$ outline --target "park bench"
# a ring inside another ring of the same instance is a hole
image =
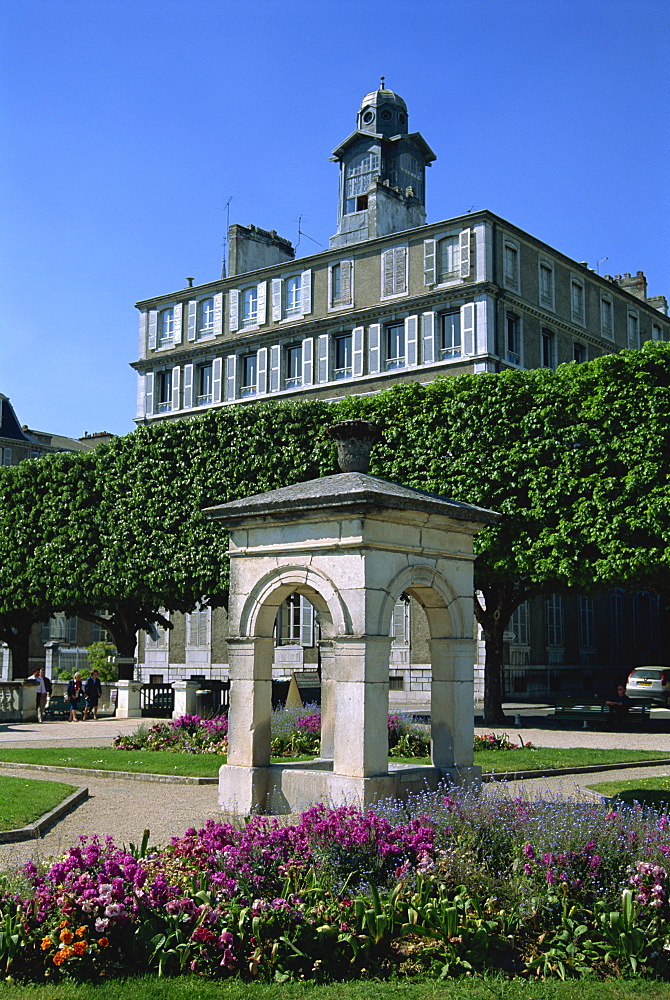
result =
[[[584,729],[593,728],[607,728],[611,723],[609,708],[604,701],[582,702],[573,700],[555,702],[554,720],[555,724],[575,722],[581,722]],[[630,705],[627,716],[613,721],[612,724],[617,727],[624,727],[630,723],[644,725],[649,721],[649,705],[644,703]]]
[[[52,695],[49,700],[44,713],[45,718],[56,718],[69,717],[70,708],[68,700],[62,695]]]

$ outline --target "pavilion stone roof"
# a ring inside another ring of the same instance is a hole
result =
[[[320,511],[324,514],[380,512],[384,510],[403,510],[420,512],[487,524],[495,523],[501,515],[494,511],[457,501],[435,494],[408,487],[374,476],[357,472],[349,472],[312,480],[272,491],[251,496],[220,505],[206,508],[204,512],[209,518],[224,521],[229,525],[259,517],[274,516],[280,520]]]

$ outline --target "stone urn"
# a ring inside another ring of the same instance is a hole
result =
[[[370,455],[373,445],[382,439],[381,426],[374,422],[359,420],[343,420],[330,425],[326,430],[327,434],[336,441],[338,454],[338,463],[342,472],[354,472],[369,473]]]

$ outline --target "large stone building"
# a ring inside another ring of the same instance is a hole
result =
[[[354,131],[333,152],[339,166],[338,225],[328,249],[296,260],[293,245],[273,231],[234,225],[229,230],[228,274],[220,279],[140,300],[137,412],[137,422],[184,418],[214,406],[238,405],[260,399],[314,398],[334,399],[347,394],[376,392],[399,380],[428,382],[437,376],[582,362],[612,351],[670,339],[666,298],[648,298],[644,273],[604,276],[487,210],[427,224],[425,208],[426,169],[436,157],[420,133],[410,132],[405,101],[384,87],[363,97]],[[585,597],[572,619],[576,624],[565,637],[563,602],[555,598],[539,604],[539,617],[523,607],[511,632],[509,660],[518,664],[621,664],[659,657],[655,634],[630,620],[630,643],[619,598],[613,599],[611,624],[596,634],[597,604]],[[176,621],[173,631],[141,646],[143,676],[163,679],[226,672],[225,613],[203,610]],[[306,600],[297,598],[284,608],[277,627],[277,671],[314,659],[314,622]],[[397,676],[391,684],[420,689],[429,682],[423,673],[425,630],[401,602],[394,623]],[[631,647],[634,634],[645,647]],[[414,681],[405,673],[412,661]],[[540,620],[539,633],[529,622]]]

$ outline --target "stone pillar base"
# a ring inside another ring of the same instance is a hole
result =
[[[200,687],[200,681],[185,680],[172,682],[172,687],[175,693],[174,706],[172,716],[173,720],[184,715],[192,715],[196,714],[196,693]]]
[[[141,718],[142,713],[141,710],[140,693],[142,688],[142,682],[127,680],[119,680],[116,684],[116,688],[118,692],[118,697],[117,706],[115,714],[115,718]]]

